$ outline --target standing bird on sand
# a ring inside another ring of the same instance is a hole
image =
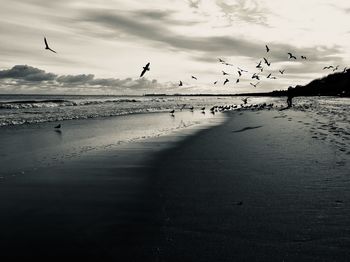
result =
[[[266,50],[266,52],[269,52],[270,50],[268,46],[266,45],[265,44]]]
[[[179,86],[183,86],[182,80],[181,82],[180,80]]]
[[[150,66],[149,68],[150,64],[151,63],[147,63],[146,66],[144,66],[140,76],[141,77],[147,72],[145,71],[150,71]]]
[[[224,85],[229,82],[229,79],[226,78],[223,84]]]
[[[59,125],[55,126],[55,129],[60,129],[61,128],[61,124],[57,124]]]
[[[44,37],[45,47],[45,49],[51,51],[55,53],[57,53],[57,52],[51,49],[48,44],[47,41],[46,37]]]
[[[286,53],[289,55],[289,59],[295,59],[296,61],[296,58],[293,54],[289,52],[290,53]]]
[[[191,76],[191,78],[196,80],[198,79],[194,76]]]

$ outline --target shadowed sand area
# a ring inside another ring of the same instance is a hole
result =
[[[287,110],[282,111],[257,111],[227,112],[228,118],[222,125],[202,130],[181,140],[166,136],[130,144],[115,151],[101,152],[57,166],[43,168],[8,180],[0,184],[0,234],[1,257],[25,257],[32,256],[41,259],[83,258],[92,260],[131,261],[347,261],[349,256],[350,236],[350,196],[349,155],[326,141],[313,138],[309,126],[305,124],[307,117],[305,112]]]

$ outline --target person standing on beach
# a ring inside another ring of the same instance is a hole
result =
[[[293,88],[290,86],[287,91],[287,102],[288,108],[292,107],[292,100],[294,96],[293,93]]]

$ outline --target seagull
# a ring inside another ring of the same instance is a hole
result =
[[[239,71],[244,72],[249,72],[247,71],[242,69],[238,67],[237,67]]]
[[[204,111],[205,111],[205,107],[202,107],[201,110]]]
[[[230,75],[224,71],[222,71],[223,75]]]
[[[140,76],[141,77],[147,72],[145,71],[150,71],[150,67],[149,69],[150,63],[147,63],[145,67],[144,66]]]
[[[222,59],[220,58],[219,58],[218,57],[219,62],[224,63],[226,62]]]
[[[301,60],[302,59],[306,60],[308,58],[305,56],[301,56]]]
[[[237,78],[236,83],[239,83],[240,80],[238,79]]]
[[[337,65],[333,70],[333,72],[337,71],[339,67],[339,65]]]
[[[271,73],[266,77],[269,78],[271,77]]]
[[[180,80],[179,86],[183,86],[182,80],[181,82]]]
[[[335,68],[332,66],[327,66],[323,68],[323,70],[328,69]]]
[[[191,76],[191,78],[196,80],[198,79],[194,76]]]
[[[257,84],[250,83],[250,85],[251,85],[255,87],[257,87],[257,86],[260,82],[255,83]]]
[[[216,85],[218,81],[216,81],[215,80],[214,85]]]
[[[268,52],[270,51],[270,50],[268,46],[266,45],[265,45],[267,53]]]
[[[173,117],[174,115],[175,110],[173,108],[173,110],[169,112]]]
[[[347,67],[345,67],[343,71],[343,73],[347,73]]]
[[[261,65],[262,61],[260,61],[256,67],[257,68],[261,68]]]
[[[259,75],[258,76],[255,72],[252,77],[252,79],[257,78],[255,79],[260,80]]]
[[[286,69],[282,70],[280,70],[278,71],[282,74],[284,74],[285,70]]]
[[[248,100],[248,97],[241,100],[245,103],[243,104],[247,104]]]
[[[269,66],[271,65],[271,62],[270,64],[266,58],[263,58],[265,63]]]
[[[243,76],[242,75],[241,71],[238,71],[239,77]]]
[[[55,53],[57,53],[57,52],[51,49],[48,44],[47,41],[46,37],[44,37],[45,47],[46,50],[49,50]]]
[[[296,57],[292,55],[293,54],[289,52],[288,55],[289,55],[289,59],[295,59],[296,61]]]
[[[60,129],[61,128],[61,124],[57,124],[59,125],[55,126],[56,129]]]
[[[225,80],[223,85],[224,85],[228,82],[230,81],[226,78],[226,80]]]

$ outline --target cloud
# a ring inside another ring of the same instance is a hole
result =
[[[31,82],[37,82],[54,80],[54,79],[58,76],[52,73],[47,73],[43,70],[26,65],[16,65],[10,69],[6,70],[1,70],[0,73],[0,79],[14,79],[27,81]]]
[[[75,89],[80,91],[84,88],[85,91],[94,90],[98,87],[97,91],[110,91],[123,92],[128,91],[132,92],[137,91],[145,91],[152,92],[158,89],[170,88],[172,84],[161,84],[156,80],[149,80],[146,78],[131,79],[133,78],[120,79],[116,78],[97,78],[92,74],[66,75],[57,75],[52,73],[48,73],[43,70],[27,65],[15,65],[10,69],[4,70],[0,70],[0,83],[2,83],[2,87],[6,86],[15,89],[26,87],[53,91],[62,90],[59,88],[64,88]]]
[[[267,26],[267,15],[270,13],[266,9],[261,6],[261,2],[254,0],[246,1],[248,0],[236,0],[234,4],[229,4],[228,1],[222,0],[216,0],[217,5],[224,14],[231,22],[239,20],[239,21],[243,21],[251,23],[254,23]]]

